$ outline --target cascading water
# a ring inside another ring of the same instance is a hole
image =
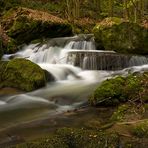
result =
[[[78,66],[82,68],[82,69],[95,70],[120,70],[127,67],[136,66],[146,64],[148,63],[148,58],[143,56],[132,56],[128,55],[118,54],[112,51],[107,51],[91,50],[85,51],[87,50],[72,50],[68,51],[67,63],[69,63],[75,66]]]
[[[4,55],[3,59],[8,60],[12,58],[18,58],[20,57],[28,59],[36,63],[41,67],[49,72],[55,77],[56,81],[51,83],[48,83],[46,87],[32,92],[10,96],[0,96],[0,116],[3,117],[3,121],[0,121],[1,127],[5,129],[8,125],[10,126],[15,125],[17,121],[20,123],[49,116],[55,114],[74,108],[81,105],[87,101],[87,98],[98,84],[107,79],[117,75],[127,75],[129,70],[131,72],[140,71],[148,71],[148,62],[147,58],[135,56],[131,57],[126,56],[117,54],[112,51],[97,51],[95,48],[95,43],[91,35],[82,35],[68,38],[62,38],[52,39],[45,43],[31,44],[27,46],[24,46],[22,50],[14,54],[8,55]],[[130,66],[136,66],[136,67],[128,68]],[[121,71],[109,71],[112,70],[120,70]],[[135,65],[144,65],[142,66],[137,66]]]

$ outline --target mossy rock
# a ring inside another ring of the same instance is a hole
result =
[[[97,105],[97,104],[106,106],[111,105],[118,105],[120,101],[126,101],[126,98],[124,93],[123,92],[123,86],[125,83],[125,78],[121,77],[117,77],[117,78],[104,81],[101,85],[102,86],[98,86],[98,87],[94,92],[89,99],[89,100],[92,105]]]
[[[112,106],[117,105],[120,103],[126,102],[126,101],[135,99],[141,101],[139,100],[146,102],[148,99],[148,78],[148,73],[146,72],[142,74],[135,74],[137,75],[132,74],[125,78],[126,77],[121,77],[121,76],[104,81],[101,85],[99,85],[89,99],[90,103],[93,105],[104,105],[102,106],[110,105]]]
[[[24,59],[15,59],[8,62],[1,62],[0,65],[1,74],[0,85],[1,89],[3,87],[12,87],[20,89],[20,90],[31,91],[41,87],[45,86],[46,82],[46,80],[44,70],[43,70],[37,65],[28,60]]]
[[[96,25],[93,30],[95,37],[96,41],[98,44],[98,48],[102,48],[106,50],[113,50],[119,53],[129,53],[140,54],[145,55],[143,54],[148,54],[148,29],[143,27],[138,24],[129,22],[130,21],[126,21],[120,18],[113,17],[111,18],[107,18],[105,19],[101,22]]]
[[[72,29],[71,25],[66,22],[66,21],[62,19],[49,14],[49,13],[34,10],[26,8],[12,8],[6,13],[5,14],[2,19],[2,23],[1,23],[4,29],[5,30],[6,30],[8,36],[15,40],[16,44],[19,45],[23,44],[24,43],[28,43],[36,39],[47,38],[60,37],[72,35]]]

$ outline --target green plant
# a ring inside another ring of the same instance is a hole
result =
[[[132,133],[136,136],[140,138],[145,138],[143,137],[148,138],[148,120],[144,121],[143,121],[135,125],[132,130]]]

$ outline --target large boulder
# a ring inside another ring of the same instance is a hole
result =
[[[0,88],[5,87],[10,87],[17,88],[21,90],[27,91],[31,91],[41,87],[45,86],[46,82],[46,80],[44,70],[43,70],[37,65],[28,60],[24,59],[14,59],[8,62],[2,61],[0,63]]]
[[[89,99],[90,103],[95,106],[100,105],[106,106],[107,105],[112,106],[117,105],[120,103],[127,102],[125,101],[137,99],[138,101],[147,102],[148,100],[148,78],[148,73],[146,72],[142,74],[132,74],[125,78],[126,77],[121,77],[121,76],[104,81],[100,86],[99,85]]]
[[[15,40],[16,44],[19,45],[23,44],[24,43],[28,43],[33,40],[43,38],[50,38],[57,37],[68,36],[72,34],[72,29],[71,25],[66,22],[66,21],[62,19],[45,12],[34,10],[26,8],[12,8],[2,17],[2,21],[1,22],[2,26],[6,32],[8,36]],[[7,49],[10,51],[11,49],[12,48]]]
[[[101,22],[96,25],[93,30],[95,37],[96,41],[98,44],[98,48],[104,49],[107,50],[113,50],[120,53],[125,53],[144,54],[148,54],[148,29],[145,27],[141,25],[127,21],[124,20],[120,18],[113,17],[111,18],[107,18],[105,19]]]

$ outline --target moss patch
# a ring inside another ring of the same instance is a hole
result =
[[[106,106],[107,105],[115,105],[119,104],[120,101],[124,101],[126,98],[125,99],[125,94],[123,93],[123,89],[122,85],[123,86],[125,82],[125,78],[121,77],[117,77],[117,78],[104,81],[94,92],[90,98],[89,100],[92,105],[102,104]]]
[[[124,105],[119,106],[118,108],[113,114],[111,118],[111,121],[124,121],[125,114],[126,114],[129,109],[129,105],[124,104]]]
[[[91,130],[76,129],[72,128],[61,128],[54,134],[48,137],[43,139],[39,139],[38,141],[30,142],[18,145],[15,147],[17,148],[34,147],[43,148],[47,147],[52,148],[83,148],[81,147],[94,148],[98,147],[100,148],[104,148],[104,146],[113,148],[118,146],[118,135],[111,133],[99,132]]]
[[[125,53],[144,54],[148,54],[148,29],[135,23],[132,23],[124,20],[120,18],[116,18],[114,17],[112,18],[107,18],[105,19],[94,27],[93,31],[95,36],[96,41],[98,42],[99,46],[105,49],[106,50],[113,50],[120,53]]]
[[[49,135],[48,137],[40,139],[35,140],[37,141],[28,142],[14,146],[10,147],[13,148],[68,148],[68,145],[62,141],[62,139],[58,137],[59,136],[52,134],[54,135]]]
[[[37,65],[28,60],[22,59],[15,59],[11,61],[6,63],[2,62],[1,63],[0,65],[2,70],[1,72],[1,74],[2,72],[0,81],[1,79],[0,87],[12,87],[27,91],[31,91],[41,87],[44,86],[46,82],[45,75],[44,71]]]
[[[147,101],[148,95],[148,77],[148,73],[144,72],[146,73],[134,75],[130,75],[127,77],[126,78],[122,77],[118,77],[108,80],[104,81],[94,92],[90,98],[89,100],[92,105],[116,105],[122,102],[124,102],[130,100],[134,100],[138,101],[142,100],[143,101]]]
[[[144,121],[137,123],[132,129],[132,133],[136,136],[140,138],[148,138],[148,120],[144,120]]]

